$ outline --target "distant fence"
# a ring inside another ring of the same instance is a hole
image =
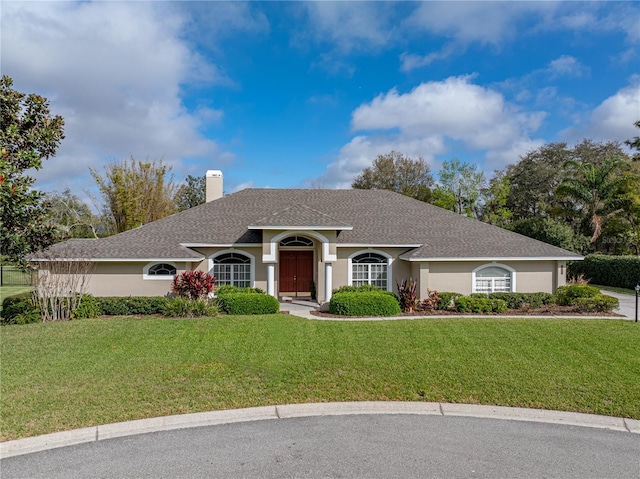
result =
[[[34,286],[37,280],[37,272],[33,271],[25,272],[19,269],[14,266],[0,265],[0,286]]]

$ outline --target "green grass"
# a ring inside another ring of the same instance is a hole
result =
[[[620,293],[621,294],[635,295],[635,290],[631,289],[616,287],[609,286],[595,285],[596,284],[592,285],[602,290]]]
[[[105,423],[182,413],[276,404],[327,401],[394,400],[472,403],[542,408],[640,418],[640,328],[634,323],[617,320],[462,318],[366,322],[309,321],[287,315],[186,320],[118,318],[1,327],[0,438],[6,440]]]

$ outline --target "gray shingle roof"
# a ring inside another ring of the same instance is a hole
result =
[[[543,258],[547,257],[580,258],[580,256],[557,247],[385,190],[246,189],[126,232],[102,239],[60,244],[50,249],[51,255],[69,246],[85,257],[108,259],[200,259],[203,255],[182,245],[222,245],[256,243],[262,243],[262,230],[248,230],[247,226],[305,226],[334,226],[342,228],[352,226],[353,230],[341,230],[338,235],[337,244],[378,245],[423,245],[402,255],[406,259],[445,258]]]

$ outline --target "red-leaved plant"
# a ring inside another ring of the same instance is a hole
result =
[[[181,297],[189,299],[197,299],[205,297],[214,290],[216,283],[216,278],[205,272],[201,271],[185,271],[174,278],[172,286],[172,291]]]
[[[400,305],[401,311],[411,313],[417,309],[418,303],[418,299],[416,294],[417,282],[411,278],[409,279],[404,279],[401,284],[396,281],[396,283],[398,290],[398,294]]]
[[[432,310],[437,309],[438,304],[440,300],[438,293],[439,291],[427,289],[427,297],[422,301],[422,305],[423,309],[428,310]]]

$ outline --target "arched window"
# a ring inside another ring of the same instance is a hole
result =
[[[351,282],[353,286],[359,286],[367,284],[375,286],[383,290],[387,290],[389,284],[388,280],[389,264],[388,258],[373,252],[366,252],[355,256],[351,258]]]
[[[143,268],[143,279],[156,279],[161,280],[165,279],[172,280],[176,274],[177,270],[176,266],[170,263],[150,263]]]
[[[510,292],[514,290],[515,276],[515,271],[511,268],[500,265],[491,264],[476,269],[473,273],[474,280],[473,291],[477,293]]]
[[[305,237],[299,236],[290,236],[280,241],[279,245],[282,247],[311,247],[314,245],[313,241]]]
[[[217,279],[217,285],[231,285],[243,288],[251,286],[251,258],[239,253],[225,253],[213,258],[213,262],[212,275]]]

